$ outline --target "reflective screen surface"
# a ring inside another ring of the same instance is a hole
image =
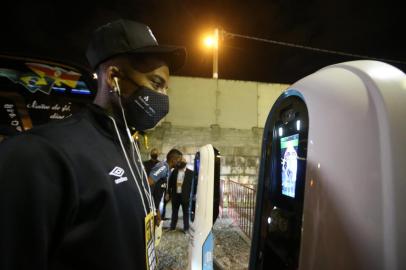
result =
[[[191,192],[190,197],[190,207],[189,211],[190,215],[190,220],[193,222],[195,218],[195,212],[197,196],[198,180],[199,176],[200,164],[200,154],[198,151],[195,156],[194,165],[194,171],[193,175]]]
[[[301,97],[294,94],[290,95],[285,93],[276,102],[269,115],[264,132],[264,139],[262,147],[262,157],[258,182],[255,223],[251,249],[250,270],[265,269],[275,269],[280,270],[297,269],[300,252],[305,181],[306,170],[307,140],[309,119],[306,105]]]
[[[282,168],[281,172],[282,186],[282,194],[293,198],[295,197],[295,193],[297,173],[298,153],[297,155],[299,140],[299,133],[294,135],[280,138],[281,156],[281,160]]]

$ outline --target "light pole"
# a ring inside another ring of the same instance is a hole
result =
[[[218,59],[219,41],[219,32],[218,28],[215,28],[214,31],[214,36],[213,53],[213,77],[214,79],[218,79]]]
[[[218,79],[218,61],[219,41],[219,29],[217,28],[215,28],[212,36],[209,36],[205,38],[204,42],[206,46],[212,49],[213,59],[213,64],[212,75],[214,79]]]

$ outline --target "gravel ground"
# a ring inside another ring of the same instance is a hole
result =
[[[238,227],[232,223],[232,220],[228,218],[219,218],[216,222],[213,229],[215,243],[214,254],[214,258],[217,268],[222,269],[239,270],[248,269],[249,253],[249,244]],[[189,235],[184,233],[181,229],[182,225],[181,210],[177,227],[178,229],[174,231],[164,231],[162,236],[160,245],[157,247],[158,263],[158,270],[183,270],[187,268],[188,258]],[[169,227],[170,220],[164,222],[163,227]],[[170,216],[170,204],[167,207],[168,216]]]
[[[249,245],[242,235],[243,234],[240,229],[233,224],[231,219],[225,218],[221,219],[218,219],[215,224],[213,230],[215,238],[215,243],[214,256],[215,260],[222,269],[239,270],[248,269],[250,247]]]
[[[189,235],[184,233],[180,230],[173,231],[163,232],[160,244],[157,248],[158,262],[158,270],[182,270],[187,268],[188,258],[188,253]]]

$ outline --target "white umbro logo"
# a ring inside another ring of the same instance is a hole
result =
[[[143,98],[147,103],[149,100],[149,96],[144,96]]]
[[[127,177],[123,177],[123,176],[125,172],[122,168],[116,166],[109,174],[110,175],[117,177],[119,178],[115,179],[115,183],[118,184],[128,180]]]

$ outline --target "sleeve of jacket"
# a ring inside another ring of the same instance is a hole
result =
[[[174,172],[177,172],[177,169],[174,169],[170,175],[169,180],[168,188],[168,192],[171,196],[174,189],[176,189],[177,173]]]
[[[182,192],[184,195],[184,199],[187,201],[189,201],[192,184],[193,176],[193,171],[189,169],[186,169],[185,173],[184,184],[183,182]]]
[[[159,181],[160,179],[165,178],[165,180],[167,180],[168,170],[167,166],[164,165],[166,164],[161,163],[157,163],[151,170],[149,176],[155,183]]]
[[[63,232],[64,225],[68,223],[69,215],[72,214],[75,200],[75,189],[72,170],[63,154],[41,137],[34,135],[27,135],[23,134],[0,143],[0,269],[4,270],[19,269],[48,269],[49,258],[54,252]]]

